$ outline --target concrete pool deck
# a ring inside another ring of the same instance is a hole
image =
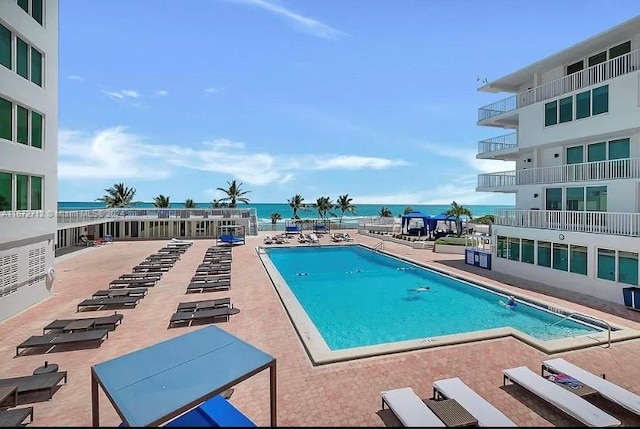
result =
[[[219,326],[277,358],[278,394],[278,423],[283,426],[395,426],[399,423],[388,410],[380,411],[380,391],[410,386],[423,398],[431,397],[433,380],[457,376],[520,426],[582,426],[577,422],[525,390],[513,385],[502,387],[502,369],[525,365],[537,372],[543,359],[562,357],[627,389],[640,394],[640,373],[637,369],[640,339],[614,343],[610,349],[596,346],[580,350],[549,355],[512,337],[406,352],[317,366],[313,366],[256,252],[264,236],[274,234],[262,231],[260,237],[248,237],[247,244],[233,248],[232,285],[231,291],[185,295],[186,285],[213,240],[198,240],[134,309],[122,310],[124,321],[99,348],[71,350],[15,357],[15,346],[33,335],[41,335],[43,326],[55,319],[107,315],[113,311],[76,313],[76,304],[133,267],[145,257],[162,247],[167,241],[116,242],[112,245],[88,248],[55,259],[57,276],[52,297],[0,323],[0,378],[28,375],[46,360],[69,372],[68,382],[57,391],[52,400],[34,403],[34,426],[86,426],[91,425],[90,366],[199,328],[193,327],[166,329],[178,302],[228,297],[241,312]],[[640,329],[640,314],[622,306],[466,265],[462,255],[446,255],[385,241],[386,251],[438,269],[465,276],[526,296],[636,329]],[[269,376],[264,373],[236,385],[231,402],[259,425],[269,425]],[[594,403],[629,426],[640,425],[640,417],[599,398]],[[106,426],[118,425],[120,420],[102,393],[100,422]],[[352,232],[355,242],[373,246],[380,240]],[[331,244],[329,236],[321,238],[321,244]]]

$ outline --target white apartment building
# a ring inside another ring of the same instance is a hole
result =
[[[516,210],[497,210],[493,230],[492,269],[619,303],[623,303],[623,288],[638,286],[640,239],[640,15],[619,25],[483,86],[480,90],[487,92],[507,92],[513,95],[479,109],[478,125],[504,128],[509,132],[480,142],[477,158],[515,161],[516,170],[479,175],[477,191],[515,193]]]
[[[0,320],[7,318],[40,301],[52,293],[55,238],[56,234],[57,184],[58,76],[58,0],[1,0],[0,5]]]

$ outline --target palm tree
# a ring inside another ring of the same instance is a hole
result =
[[[282,219],[281,215],[279,213],[275,212],[270,214],[270,218],[272,223],[272,230],[275,231],[276,229],[276,227],[277,221]]]
[[[465,215],[468,219],[472,219],[472,214],[469,209],[459,204],[455,201],[453,201],[450,208],[445,212],[445,215],[450,216],[455,218],[456,228],[458,238],[462,233],[462,228],[461,217]]]
[[[189,209],[193,209],[197,208],[196,204],[195,204],[193,199],[187,199],[185,202],[185,208]]]
[[[228,189],[220,188],[216,189],[223,192],[227,195],[219,200],[222,202],[228,202],[228,208],[236,208],[238,202],[242,202],[248,205],[249,199],[243,196],[252,191],[245,191],[241,189],[243,182],[237,183],[235,179],[228,183]]]
[[[170,198],[169,196],[165,196],[162,194],[157,195],[159,196],[154,197],[154,207],[159,208],[169,208],[170,206]]]
[[[403,214],[405,215],[409,213],[413,212],[413,208],[410,206],[408,206],[404,208]]]
[[[342,219],[345,213],[347,212],[355,215],[357,207],[351,203],[352,199],[353,198],[349,198],[348,194],[340,195],[337,200],[336,208],[340,209],[341,213],[339,219],[339,228],[341,225]]]
[[[228,203],[221,201],[223,200],[214,199],[211,204],[212,204],[212,208],[224,208],[228,207]]]
[[[319,218],[322,219],[326,218],[328,214],[335,217],[335,214],[330,211],[334,208],[334,204],[331,201],[330,197],[326,197],[322,196],[324,197],[319,197],[314,205],[315,208],[318,212]]]
[[[117,208],[128,207],[133,203],[132,200],[136,192],[136,189],[127,187],[124,183],[116,183],[111,188],[105,189],[107,193],[102,197],[96,199],[96,201],[100,201],[104,203],[106,208]]]
[[[378,216],[383,217],[392,217],[393,215],[391,211],[388,207],[384,206],[379,210],[378,215]]]
[[[303,203],[304,199],[300,194],[295,194],[291,199],[287,200],[287,201],[289,205],[292,209],[293,210],[293,214],[292,218],[297,219],[301,219],[298,215],[298,211],[301,210],[306,210],[306,205],[307,204]]]

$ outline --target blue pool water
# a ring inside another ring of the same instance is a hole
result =
[[[293,248],[267,248],[268,255],[330,348],[334,350],[483,330],[502,327],[512,327],[541,340],[549,340],[600,332],[597,328],[566,319],[555,326],[549,326],[563,317],[524,303],[519,303],[514,311],[499,305],[499,300],[506,301],[504,296],[360,246],[314,246]],[[413,289],[429,285],[429,290],[416,293]]]

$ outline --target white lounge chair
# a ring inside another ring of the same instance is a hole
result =
[[[437,395],[446,399],[454,399],[474,417],[478,422],[478,426],[501,427],[513,427],[518,426],[505,415],[464,383],[459,377],[433,381],[434,397]]]
[[[584,424],[588,426],[597,427],[605,427],[620,426],[621,422],[614,417],[606,413],[584,399],[577,395],[535,373],[526,366],[519,367],[503,370],[503,385],[508,379],[535,394]]]
[[[319,237],[315,234],[317,233],[313,233],[309,234],[310,243],[319,243]]]
[[[581,368],[561,358],[543,361],[543,367],[551,372],[565,374],[598,391],[601,396],[639,415],[640,415],[640,396],[613,383]]]
[[[445,425],[427,406],[415,393],[411,387],[403,388],[381,392],[382,398],[382,408],[386,404],[388,407],[396,416],[405,427],[445,427]]]

